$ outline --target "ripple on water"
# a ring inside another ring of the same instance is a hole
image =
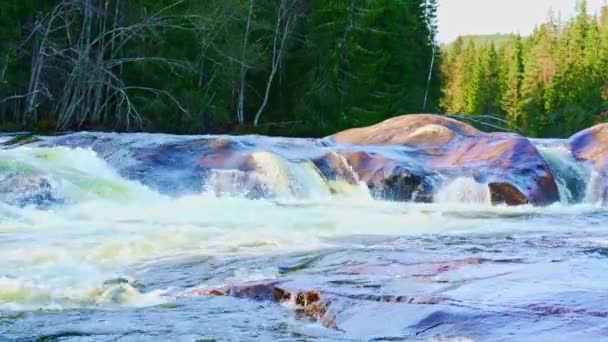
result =
[[[18,207],[0,204],[0,335],[9,339],[46,337],[51,340],[174,339],[261,340],[446,340],[554,339],[593,340],[608,335],[605,313],[607,281],[608,211],[590,205],[508,208],[485,205],[391,203],[371,200],[367,197],[263,200],[192,195],[176,198],[164,197],[137,183],[124,180],[91,151],[81,150],[71,155],[80,165],[73,168],[61,149],[43,152],[5,152],[6,158],[16,158],[31,171],[51,170],[53,183],[70,200],[54,208]],[[252,282],[271,282],[295,291],[318,291],[328,303],[331,325],[325,325],[293,306],[244,298],[192,296],[193,290],[230,287]],[[95,183],[86,174],[99,175]],[[62,175],[73,181],[61,183]]]

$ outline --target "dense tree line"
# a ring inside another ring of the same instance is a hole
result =
[[[515,35],[494,40],[467,39],[462,37],[443,49],[442,76],[443,80],[441,106],[445,112],[478,115],[492,115],[504,118],[512,130],[516,128],[531,136],[546,137],[566,136],[608,118],[608,6],[603,9],[600,16],[588,16],[585,0],[578,3],[578,13],[576,17],[565,22],[558,21],[550,14],[547,22],[539,26],[531,36],[523,38]]]
[[[255,131],[265,133],[300,135],[321,135],[351,126],[369,124],[398,114],[436,110],[440,91],[437,47],[434,40],[436,0],[64,0],[0,1],[0,123],[4,129],[72,130],[89,129],[145,130],[188,133]]]

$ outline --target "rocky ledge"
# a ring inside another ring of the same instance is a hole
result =
[[[476,188],[481,189],[483,200],[495,204],[518,205],[547,205],[559,201],[564,192],[587,192],[574,197],[579,201],[584,197],[607,203],[608,196],[608,124],[599,125],[579,133],[568,140],[532,140],[514,133],[486,133],[462,122],[442,116],[426,114],[411,114],[392,118],[373,126],[350,129],[322,139],[304,139],[252,136],[179,136],[151,134],[79,133],[53,137],[38,137],[13,145],[9,142],[4,144],[5,149],[26,145],[41,147],[61,146],[93,149],[125,178],[137,180],[160,192],[176,196],[207,191],[220,195],[237,195],[252,198],[274,198],[286,196],[306,198],[322,195],[344,194],[346,187],[366,187],[374,198],[396,201],[432,202],[440,200],[445,189],[454,194]],[[567,151],[569,162],[582,170],[589,176],[583,180],[564,180],[555,164],[555,158],[547,158],[539,145],[556,144]],[[48,191],[52,190],[53,181],[37,180]],[[569,184],[574,184],[578,189],[564,189]],[[450,187],[455,181],[459,186]]]
[[[393,118],[373,126],[352,129],[338,133],[329,138],[339,143],[360,146],[361,150],[358,154],[366,154],[365,146],[410,146],[416,156],[416,163],[422,168],[444,175],[471,177],[479,183],[488,183],[493,204],[505,203],[509,205],[517,205],[530,203],[536,205],[546,205],[560,200],[555,180],[549,166],[532,143],[526,138],[516,134],[504,133],[485,133],[457,120],[439,116],[423,115],[407,115]],[[375,174],[380,170],[371,163],[359,163],[353,162],[354,166],[363,179],[368,179],[370,174]],[[384,162],[382,168],[385,179],[391,179],[397,176],[403,177],[401,168],[385,167],[391,163]],[[407,169],[408,165],[402,164],[402,168]],[[352,160],[352,155],[346,158]]]

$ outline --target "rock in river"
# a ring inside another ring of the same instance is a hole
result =
[[[592,168],[593,172],[590,182],[588,197],[591,201],[605,204],[608,203],[608,124],[599,124],[576,134],[569,139],[569,146],[572,153],[577,159],[586,163]]]
[[[422,114],[411,114],[392,118],[376,125],[343,131],[323,139],[303,139],[256,136],[197,136],[181,137],[165,135],[129,135],[94,133],[81,133],[54,138],[47,138],[39,145],[50,146],[91,147],[117,169],[121,176],[139,181],[156,190],[174,195],[197,193],[205,190],[224,195],[239,195],[251,198],[302,197],[327,196],[346,191],[344,185],[354,185],[357,189],[364,183],[373,197],[385,200],[428,202],[445,199],[437,194],[461,177],[467,180],[461,184],[471,184],[485,193],[474,198],[495,204],[519,205],[523,204],[546,205],[559,200],[558,188],[550,167],[530,140],[517,134],[505,133],[486,133],[459,121],[441,116]],[[601,153],[602,138],[595,138],[593,129],[589,134],[582,132],[580,138],[573,138],[572,143],[580,159],[595,159],[597,148]],[[588,144],[597,141],[596,148],[589,149]],[[455,187],[467,191],[467,186]]]
[[[420,114],[399,116],[372,126],[347,130],[334,135],[329,138],[339,144],[355,145],[362,151],[368,151],[372,147],[387,160],[383,164],[396,163],[408,169],[415,165],[419,169],[454,177],[470,177],[481,183],[487,183],[490,187],[492,203],[497,204],[502,203],[517,205],[530,203],[536,205],[546,205],[557,201],[559,196],[555,180],[548,165],[534,145],[526,138],[516,134],[506,133],[485,133],[454,119],[433,115]],[[353,166],[364,179],[370,174],[377,174],[376,163],[363,163]],[[409,148],[406,150],[390,149],[399,146]],[[407,154],[407,163],[402,162]],[[388,173],[391,178],[395,175]]]

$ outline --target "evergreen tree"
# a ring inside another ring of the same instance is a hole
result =
[[[497,106],[498,80],[497,82],[498,73],[497,56],[493,43],[479,48],[476,53],[475,63],[471,77],[467,112],[471,114],[496,114],[498,109]]]
[[[317,118],[324,130],[331,131],[355,125],[367,125],[395,115],[423,110],[429,75],[431,71],[430,102],[436,102],[438,95],[437,68],[431,69],[431,61],[435,60],[434,21],[435,1],[422,2],[395,0],[344,0],[340,1],[311,1],[312,15],[307,17],[305,26],[309,29],[303,34],[307,39],[292,55],[307,61],[306,65],[297,63],[292,73],[295,84],[292,98],[298,98],[292,108],[301,116]]]
[[[599,17],[589,17],[585,0],[577,3],[577,16],[571,20],[560,24],[550,13],[547,23],[541,25],[528,37],[511,36],[507,41],[500,36],[459,38],[452,44],[444,48],[442,74],[444,81],[440,103],[443,110],[449,113],[455,113],[504,115],[511,129],[521,128],[528,136],[568,136],[597,122],[608,120],[608,40],[608,6],[603,8]],[[492,45],[494,41],[499,42],[498,52]]]
[[[554,118],[553,119],[547,114],[551,112],[550,100],[546,99],[552,95],[552,85],[556,67],[553,57],[554,42],[550,25],[545,24],[538,28],[528,40],[523,58],[524,62],[524,66],[522,79],[520,100],[519,104],[521,113],[526,113],[526,115],[521,117],[517,124],[528,131],[531,136],[540,136],[539,132],[546,130],[550,124],[555,123]]]
[[[503,49],[501,55],[501,63],[500,72],[501,76],[499,79],[500,85],[499,87],[500,101],[504,114],[512,129],[518,127],[521,120],[520,106],[521,82],[523,65],[522,62],[522,45],[520,36],[514,36]]]
[[[36,1],[4,0],[0,6],[0,123],[7,129],[83,129],[154,130],[185,133],[226,131],[233,132],[254,131],[264,133],[323,135],[343,128],[372,123],[394,115],[436,109],[439,96],[439,54],[435,41],[437,0],[204,0],[42,0]]]
[[[442,110],[449,113],[456,113],[460,111],[457,104],[457,98],[458,100],[464,88],[464,84],[462,80],[464,68],[462,56],[464,41],[462,37],[458,37],[456,41],[450,46],[443,49],[441,71],[443,81],[442,92],[442,97],[440,103]]]

